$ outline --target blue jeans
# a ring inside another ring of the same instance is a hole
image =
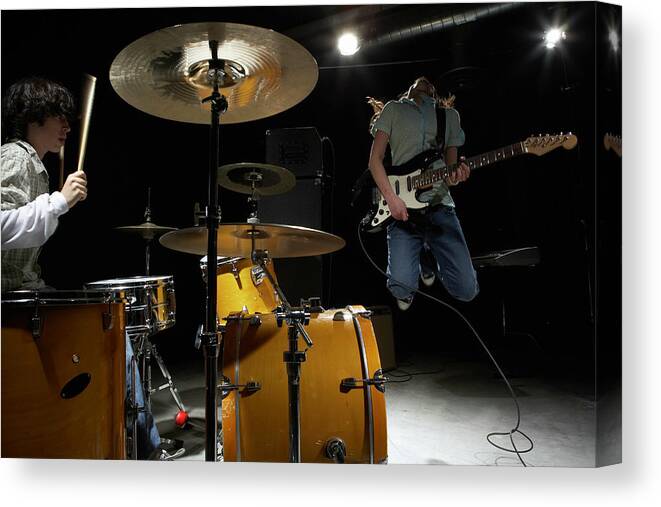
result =
[[[148,459],[152,454],[160,445],[160,436],[151,412],[145,405],[144,394],[139,370],[136,368],[135,374],[136,392],[136,402],[139,407],[144,407],[144,410],[138,413],[137,424],[137,434],[133,437],[137,439],[137,459]],[[127,398],[130,399],[131,395],[131,386],[132,382],[131,373],[131,361],[134,356],[133,347],[127,334],[126,336],[126,388]]]
[[[479,293],[479,287],[476,275],[461,227],[453,207],[441,206],[423,215],[417,215],[406,222],[396,221],[390,224],[387,229],[388,257],[388,276],[387,287],[396,299],[411,301],[414,294],[410,288],[417,288],[421,269],[420,259],[423,248],[428,247],[432,254],[436,264],[436,269],[439,278],[450,295],[461,301],[470,301]]]

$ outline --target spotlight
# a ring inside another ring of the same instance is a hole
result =
[[[566,39],[566,33],[558,28],[554,28],[545,32],[544,39],[545,45],[547,49],[551,49],[555,48],[560,41]]]
[[[358,39],[356,35],[352,33],[345,33],[339,37],[337,46],[339,50],[342,55],[347,56],[355,54],[360,48]]]
[[[617,52],[619,48],[619,37],[617,31],[613,29],[611,29],[609,33],[609,40],[611,44],[613,51]]]

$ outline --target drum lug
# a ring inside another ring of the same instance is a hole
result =
[[[343,311],[342,310],[338,310],[333,316],[333,321],[346,321],[345,315]]]
[[[373,377],[369,379],[346,378],[341,381],[341,392],[347,392],[352,389],[361,388],[367,385],[373,385],[378,390],[383,393],[385,392],[385,385],[389,379],[383,375],[383,370],[378,368],[375,372]]]
[[[221,395],[223,399],[227,397],[231,391],[240,391],[243,387],[242,394],[251,394],[260,390],[261,390],[261,383],[257,381],[250,381],[245,384],[231,384],[229,378],[223,375],[221,382],[216,387],[221,390]]]
[[[34,313],[30,320],[30,328],[32,332],[33,339],[37,339],[41,337],[41,333],[43,328],[43,323],[42,319],[39,315],[39,300],[37,297],[35,301]]]
[[[264,272],[264,269],[260,266],[252,266],[251,269],[251,278],[253,282],[254,285],[257,286],[261,284],[266,276]]]
[[[41,337],[42,323],[42,318],[35,314],[31,319],[31,325],[32,335],[34,339],[37,339]]]
[[[113,316],[111,303],[109,303],[108,306],[108,311],[102,313],[103,329],[104,331],[108,331],[112,329],[114,325],[114,316]]]

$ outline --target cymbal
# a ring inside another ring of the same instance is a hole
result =
[[[218,184],[233,191],[246,194],[252,194],[252,184],[254,181],[255,189],[255,193],[265,196],[276,195],[284,193],[294,188],[296,181],[294,174],[285,168],[271,164],[251,163],[244,162],[221,166],[218,170]]]
[[[219,87],[219,92],[227,98],[229,108],[221,117],[221,123],[231,124],[261,119],[284,111],[300,102],[313,90],[318,78],[317,62],[304,47],[290,38],[272,30],[241,24],[217,22],[205,22],[171,26],[148,34],[125,47],[115,58],[110,69],[110,82],[121,98],[134,107],[146,113],[162,118],[183,122],[206,124],[211,123],[210,102],[200,102],[211,95],[212,86],[208,78],[209,61],[212,57],[209,40],[218,41],[218,59],[223,61],[224,81]]]
[[[252,250],[267,250],[272,258],[283,258],[300,257],[320,255],[333,252],[344,247],[346,242],[341,238],[325,232],[298,226],[259,223],[255,224],[245,223],[225,223],[219,225],[217,233],[218,243],[217,253],[221,256],[251,258]],[[163,246],[177,251],[199,255],[206,255],[208,231],[205,227],[193,227],[167,233],[161,237],[159,241]]]
[[[151,222],[146,222],[142,224],[131,226],[123,226],[115,227],[114,229],[120,232],[124,232],[138,234],[144,239],[150,240],[162,234],[177,230],[177,228],[157,225]]]

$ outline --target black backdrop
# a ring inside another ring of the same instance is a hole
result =
[[[471,251],[475,254],[501,249],[535,245],[540,247],[543,261],[537,268],[480,273],[481,295],[471,305],[460,305],[492,346],[503,345],[498,335],[500,299],[505,294],[511,326],[535,335],[534,350],[521,348],[520,361],[528,362],[537,354],[553,370],[592,378],[594,367],[595,228],[597,221],[595,155],[598,151],[606,170],[612,162],[600,150],[603,131],[620,132],[620,68],[610,53],[605,25],[618,17],[619,9],[604,15],[592,3],[524,4],[510,11],[426,35],[366,49],[344,60],[334,50],[335,38],[356,6],[57,10],[2,12],[2,91],[21,76],[41,75],[60,81],[77,93],[83,71],[99,77],[86,159],[90,198],[62,218],[60,228],[44,249],[41,260],[45,280],[56,288],[79,288],[87,281],[143,274],[142,240],[115,233],[112,227],[142,223],[148,185],[151,189],[152,220],[161,225],[191,227],[194,203],[207,201],[208,127],[153,118],[127,105],[113,90],[108,78],[109,68],[118,51],[145,34],[174,24],[207,21],[235,22],[265,27],[290,35],[312,52],[320,66],[319,80],[313,92],[300,104],[276,116],[248,123],[221,127],[221,163],[264,160],[265,130],[312,125],[333,142],[335,153],[332,224],[329,231],[346,239],[347,247],[333,255],[328,306],[387,304],[393,306],[382,277],[366,262],[356,238],[356,224],[365,211],[348,207],[350,185],[366,165],[371,140],[366,127],[371,114],[364,97],[392,98],[422,74],[437,82],[440,89],[454,93],[468,139],[461,153],[471,155],[522,140],[536,133],[576,132],[580,141],[578,150],[557,150],[543,157],[523,157],[479,171],[453,192]],[[197,257],[154,247],[151,273],[175,275],[178,324],[157,339],[167,360],[198,358],[192,346],[194,333],[203,316],[203,288]],[[484,357],[464,325],[450,313],[420,299],[406,315],[397,314],[398,347],[427,346],[471,357]],[[408,19],[422,22],[468,9],[467,5],[389,6],[360,21],[374,35]],[[619,174],[612,168],[612,179],[598,187],[613,203],[601,226],[612,235],[605,239],[603,260],[619,283]],[[569,35],[562,49],[545,51],[539,36],[555,19],[565,22]],[[221,189],[223,221],[243,221],[248,213],[243,197]],[[384,234],[366,237],[367,248],[381,266],[385,264]],[[596,126],[596,99],[609,105]],[[55,155],[47,161],[53,185],[57,180]],[[619,303],[611,304],[613,326],[619,325]],[[445,296],[437,283],[431,292]],[[617,293],[618,282],[609,288]]]

